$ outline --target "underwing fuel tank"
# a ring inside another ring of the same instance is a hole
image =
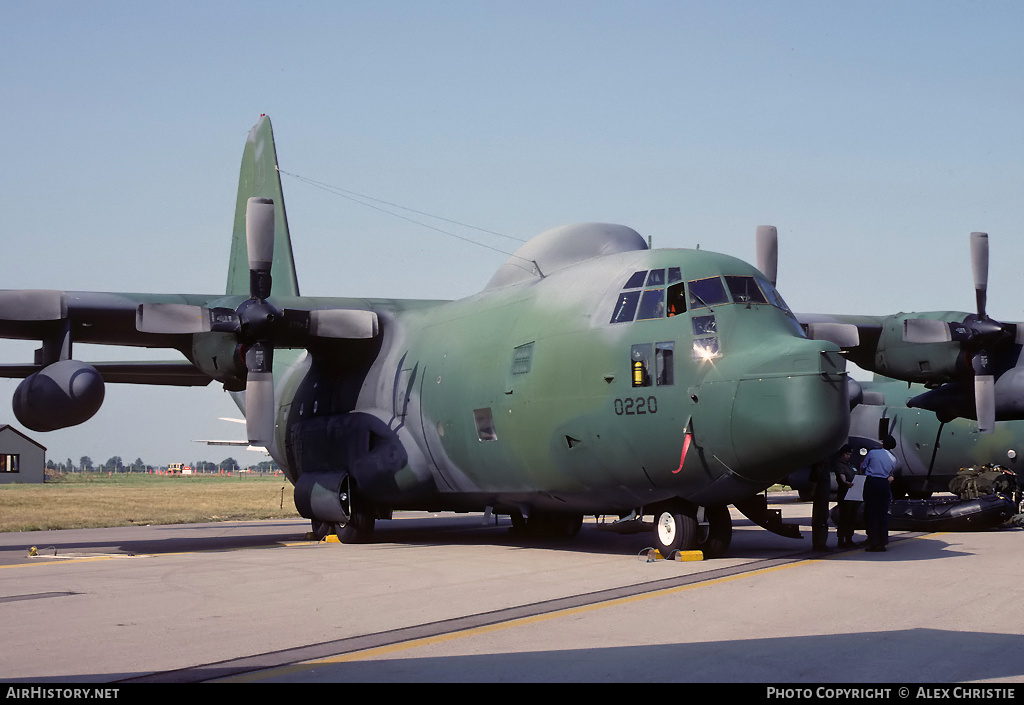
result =
[[[83,423],[93,416],[101,407],[105,393],[104,380],[95,368],[83,362],[72,360],[63,360],[50,365],[24,379],[18,386],[14,394],[12,405],[15,416],[22,425],[36,432],[47,432]]]

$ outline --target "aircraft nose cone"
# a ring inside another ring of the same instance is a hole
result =
[[[748,481],[764,483],[774,482],[793,469],[819,461],[838,449],[847,438],[849,427],[849,395],[844,361],[837,351],[819,348],[797,355],[783,358],[774,370],[764,370],[742,376],[739,381],[733,407],[732,428],[736,465],[732,473]]]

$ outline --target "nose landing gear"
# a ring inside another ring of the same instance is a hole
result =
[[[697,507],[680,499],[664,509],[656,517],[654,528],[655,538],[658,550],[663,556],[668,557],[676,551],[702,550],[705,558],[720,558],[727,551],[731,541],[732,525],[728,505],[717,505],[709,507]]]

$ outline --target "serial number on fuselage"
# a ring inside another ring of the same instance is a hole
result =
[[[657,413],[658,407],[657,400],[655,396],[640,397],[633,398],[618,398],[614,399],[614,410],[616,415],[640,415],[653,414]]]

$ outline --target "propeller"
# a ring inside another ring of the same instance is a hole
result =
[[[758,268],[768,279],[772,286],[776,286],[777,280],[778,248],[778,241],[777,228],[773,226],[757,226],[755,236],[757,264]]]
[[[975,288],[977,313],[966,316],[962,322],[949,322],[933,319],[906,319],[904,323],[903,338],[906,343],[928,343],[957,342],[965,353],[970,356],[974,379],[974,399],[979,431],[987,434],[994,430],[995,416],[995,379],[992,349],[1000,343],[1014,336],[1005,325],[989,318],[986,311],[989,257],[989,241],[987,233],[972,232],[970,236],[970,248],[973,280]]]
[[[234,333],[243,349],[246,369],[245,412],[248,439],[252,445],[268,446],[273,438],[276,411],[273,378],[273,353],[275,347],[306,347],[317,338],[374,338],[378,333],[378,319],[373,311],[350,309],[301,310],[279,309],[268,301],[272,292],[272,269],[275,234],[275,205],[271,199],[249,198],[246,209],[246,243],[250,277],[250,296],[235,309],[220,307],[211,308],[180,304],[141,304],[136,311],[136,327],[139,331],[160,334],[191,334],[212,331]]]

